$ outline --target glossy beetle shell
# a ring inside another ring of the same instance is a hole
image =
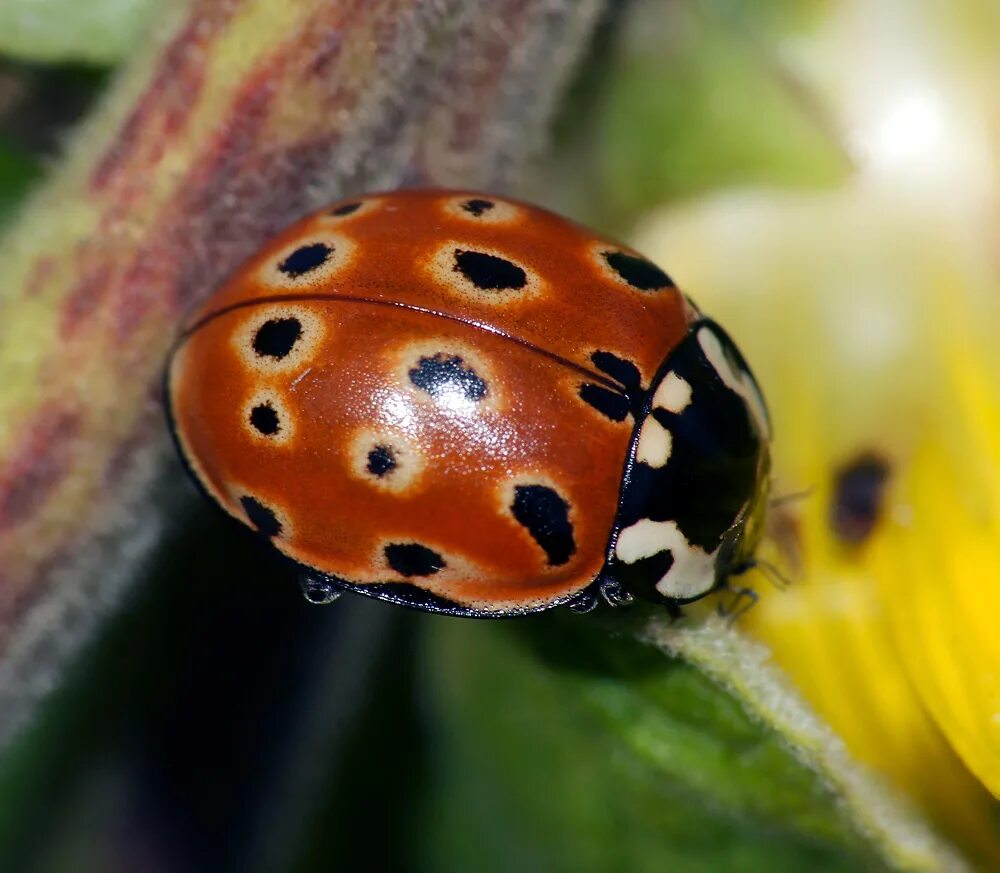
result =
[[[347,199],[300,221],[274,238],[193,315],[172,356],[168,373],[168,398],[176,441],[200,484],[229,514],[261,531],[285,556],[338,585],[422,608],[476,615],[513,615],[570,601],[595,582],[612,556],[624,474],[634,462],[645,391],[699,316],[664,273],[631,250],[537,207],[472,192],[409,191]],[[755,503],[731,522],[745,524]]]

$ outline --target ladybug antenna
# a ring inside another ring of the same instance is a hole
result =
[[[728,603],[720,602],[716,610],[719,617],[725,620],[729,626],[733,626],[737,619],[758,603],[759,596],[754,589],[744,586],[735,587],[726,583],[722,590],[732,594],[732,600]]]
[[[802,501],[812,496],[815,491],[815,486],[809,486],[808,488],[795,492],[791,492],[770,498],[768,502],[769,507],[773,509],[789,504]]]
[[[761,559],[755,560],[755,565],[771,583],[777,590],[784,590],[791,586],[792,581],[787,575],[780,571],[776,565],[769,561]]]
[[[751,557],[736,566],[729,569],[727,575],[730,578],[743,575],[751,570],[759,570],[777,590],[785,590],[793,584],[791,578],[785,574],[773,563],[767,560],[755,557]],[[720,585],[720,590],[730,590],[735,591],[740,590],[730,585],[728,580]]]

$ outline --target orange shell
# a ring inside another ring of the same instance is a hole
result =
[[[694,313],[673,285],[643,289],[629,284],[606,257],[639,259],[634,252],[540,208],[484,194],[448,191],[407,191],[354,198],[315,213],[282,232],[246,264],[194,314],[169,363],[168,394],[176,437],[187,462],[208,492],[236,519],[262,527],[254,508],[263,506],[273,543],[287,557],[357,586],[409,584],[475,613],[494,615],[538,609],[566,601],[591,583],[601,569],[617,510],[623,467],[633,433],[633,418],[615,421],[580,397],[585,383],[625,393],[590,357],[600,350],[636,364],[645,386],[686,330]],[[572,529],[572,554],[555,556],[512,512],[518,489],[538,485],[556,492]],[[442,560],[429,574],[400,575],[385,549],[392,544],[424,547]],[[289,345],[281,326],[297,331]],[[265,342],[278,336],[278,354]]]

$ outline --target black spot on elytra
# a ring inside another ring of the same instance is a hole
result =
[[[494,203],[488,200],[479,198],[473,198],[462,203],[461,208],[472,215],[477,217],[494,208]]]
[[[385,547],[384,554],[391,568],[400,575],[406,577],[433,575],[446,566],[445,562],[441,555],[426,547],[415,543],[391,544]]]
[[[480,401],[486,396],[488,389],[486,382],[470,367],[466,365],[461,357],[440,352],[431,357],[421,357],[418,362],[418,366],[409,370],[409,378],[414,385],[434,397],[438,397],[445,394],[458,394],[470,401]]]
[[[280,421],[277,413],[270,403],[263,403],[253,407],[250,416],[250,423],[261,435],[271,436],[277,433],[280,429]]]
[[[278,269],[284,274],[290,277],[295,278],[315,270],[326,262],[332,253],[332,248],[324,243],[317,242],[298,248],[289,255],[278,265]]]
[[[580,398],[596,409],[607,418],[617,422],[624,421],[630,411],[630,401],[628,396],[591,383],[584,383],[580,386],[579,393]]]
[[[653,263],[643,258],[618,251],[609,251],[602,254],[610,267],[630,285],[640,290],[648,291],[670,287],[674,284],[668,275]]]
[[[280,360],[289,354],[302,332],[301,322],[296,318],[282,318],[269,320],[259,327],[253,339],[253,347],[258,356],[265,356]]]
[[[368,453],[367,460],[367,470],[374,475],[381,478],[394,469],[397,465],[393,449],[390,446],[380,445],[375,447]]]
[[[343,205],[331,210],[330,214],[336,216],[344,216],[352,214],[360,208],[362,204],[359,202],[352,202]]]
[[[526,528],[541,548],[545,551],[549,564],[555,566],[566,563],[576,550],[572,525],[569,520],[569,505],[553,488],[541,485],[521,485],[515,487],[515,496],[511,511],[518,522]]]
[[[880,516],[885,488],[890,472],[890,467],[885,459],[873,453],[864,453],[837,471],[829,514],[831,528],[839,539],[850,545],[860,545],[870,536]]]
[[[487,253],[455,249],[455,269],[478,288],[484,290],[517,290],[525,287],[527,283],[527,275],[521,267],[506,259]]]
[[[591,359],[594,365],[628,389],[639,388],[641,384],[641,374],[637,366],[632,362],[621,358],[610,352],[598,350],[591,354]]]
[[[266,537],[271,538],[278,536],[281,532],[282,526],[275,513],[269,508],[251,496],[244,496],[240,498],[240,503],[249,521],[257,530],[261,534]]]

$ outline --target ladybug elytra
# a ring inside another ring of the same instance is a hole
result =
[[[483,193],[427,190],[383,193],[346,200],[306,217],[272,239],[199,308],[180,337],[167,368],[167,400],[175,439],[194,477],[222,508],[266,538],[301,569],[307,596],[322,601],[345,589],[424,610],[480,617],[514,616],[551,607],[643,598],[674,606],[703,596],[750,563],[760,533],[768,485],[769,427],[762,396],[741,354],[720,326],[702,316],[663,271],[636,252],[537,207]]]

